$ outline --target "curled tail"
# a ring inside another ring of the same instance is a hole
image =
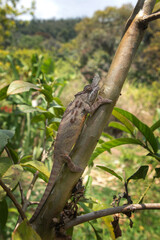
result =
[[[40,211],[44,205],[49,195],[52,190],[54,185],[55,185],[56,180],[59,174],[61,167],[62,166],[56,166],[57,164],[57,162],[55,162],[52,168],[52,169],[48,183],[48,184],[42,197],[40,202],[37,207],[33,215],[29,221],[31,223],[36,219],[40,212]]]

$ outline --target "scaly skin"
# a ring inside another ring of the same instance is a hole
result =
[[[58,131],[56,139],[54,146],[54,163],[52,169],[47,187],[41,200],[34,214],[30,220],[30,224],[36,219],[40,211],[44,205],[46,201],[54,186],[61,169],[64,163],[66,162],[69,168],[73,172],[80,172],[83,170],[79,167],[74,165],[69,155],[80,134],[86,117],[88,113],[93,113],[97,108],[103,104],[107,103],[111,103],[111,100],[105,99],[97,95],[99,90],[98,82],[99,84],[99,76],[95,76],[91,85],[85,86],[83,91],[76,94],[74,101],[69,104],[62,118]]]

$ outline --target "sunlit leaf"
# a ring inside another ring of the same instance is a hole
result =
[[[121,123],[123,123],[130,132],[131,133],[133,134],[134,128],[133,126],[127,118],[117,111],[118,108],[114,108],[112,112],[112,115],[116,117]]]
[[[160,128],[160,120],[159,120],[153,124],[150,128],[153,132],[154,131],[159,128]]]
[[[92,185],[92,177],[90,176],[89,175],[86,183],[85,186],[85,197],[87,198],[91,197],[90,196]]]
[[[101,136],[107,138],[111,140],[115,138],[114,137],[107,133],[103,132],[102,132]]]
[[[111,127],[113,127],[125,132],[130,133],[131,133],[129,129],[128,131],[128,128],[127,128],[122,124],[121,123],[112,121],[113,122],[110,122],[108,126]]]
[[[114,139],[101,144],[101,146],[96,148],[91,157],[89,163],[89,165],[92,164],[93,160],[102,153],[106,151],[108,151],[110,154],[110,149],[121,145],[128,144],[133,144],[142,145],[143,147],[143,143],[140,140],[132,138],[120,138],[118,139]]]
[[[113,170],[107,167],[97,165],[95,166],[111,174],[116,177],[122,181],[124,179]]]
[[[45,163],[39,162],[41,161],[33,160],[35,161],[30,161],[23,163],[21,163],[21,166],[25,167],[29,167],[34,169],[40,172],[46,176],[48,179],[50,175],[50,174],[48,170],[44,164]]]
[[[156,151],[157,153],[158,147],[157,141],[152,131],[147,125],[142,122],[135,116],[127,111],[117,108],[115,108],[115,111],[119,112],[121,114],[134,124],[138,129],[145,137],[148,142],[149,142],[151,146],[155,153]]]
[[[10,95],[24,92],[29,91],[31,89],[39,90],[39,88],[35,85],[31,83],[22,81],[20,80],[15,80],[17,81],[13,81],[9,86],[7,91],[7,95]]]
[[[0,177],[2,177],[5,172],[9,169],[9,167],[13,165],[12,160],[10,158],[6,157],[1,157],[0,160]]]
[[[54,62],[52,58],[48,58],[46,59],[45,59],[41,67],[41,70],[46,74],[52,74],[54,71]]]
[[[25,219],[12,234],[12,240],[41,240],[41,238],[39,236],[31,226],[27,220]]]

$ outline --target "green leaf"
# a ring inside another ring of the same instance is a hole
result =
[[[0,89],[0,101],[6,98],[7,96],[7,92],[8,86],[3,87],[5,88]]]
[[[39,114],[35,116],[31,119],[31,123],[37,123],[42,121],[43,122],[44,122],[46,118],[45,117],[43,114]]]
[[[98,226],[94,226],[92,222],[88,222],[91,226],[93,229],[97,240],[103,240],[102,235],[101,237],[102,234],[102,230],[103,232],[102,228],[101,228]]]
[[[153,124],[150,128],[153,132],[154,131],[159,128],[160,128],[160,120],[159,120]]]
[[[43,65],[42,63],[41,69],[43,72],[44,73],[48,75],[48,74],[52,74],[54,71],[54,66],[55,68],[54,63],[54,62],[52,58],[46,58],[48,59],[44,60]]]
[[[52,94],[52,87],[49,85],[45,84],[41,85],[43,86],[43,88]]]
[[[61,101],[58,97],[54,97],[53,99],[53,103],[50,105],[53,106],[55,108],[63,108],[64,110],[64,107]]]
[[[133,126],[127,118],[117,111],[118,108],[114,108],[113,112],[112,110],[112,115],[116,117],[121,123],[123,123],[130,132],[132,134],[133,134],[134,128]]]
[[[21,166],[24,167],[29,167],[34,169],[40,172],[48,178],[49,178],[50,174],[48,170],[44,164],[45,163],[39,162],[41,161],[33,160],[35,161],[30,161],[23,163],[21,163]]]
[[[90,176],[89,175],[86,183],[85,186],[85,195],[84,193],[85,197],[85,198],[89,198],[91,194],[92,182],[92,177]]]
[[[28,105],[22,104],[21,105],[17,105],[17,106],[21,112],[27,113],[36,112],[38,111],[38,109]]]
[[[56,123],[60,123],[62,119],[60,118],[52,118],[51,121],[52,123],[50,124]],[[51,127],[52,127],[52,126],[51,125]]]
[[[31,226],[27,220],[25,219],[12,234],[12,240],[41,240],[40,236],[39,236]]]
[[[30,161],[31,160],[33,156],[31,155],[25,155],[27,156],[23,156],[20,160],[20,162],[24,163]]]
[[[155,168],[156,173],[155,177],[158,178],[160,178],[160,168]]]
[[[127,130],[129,129],[122,124],[121,123],[112,121],[113,122],[110,122],[108,126],[111,127],[113,127],[125,132],[130,133],[131,133],[130,130]]]
[[[110,149],[121,145],[128,144],[135,144],[143,146],[143,144],[140,140],[132,138],[120,138],[118,139],[114,139],[112,140],[101,144],[101,146],[96,148],[91,157],[89,163],[89,165],[92,164],[93,160],[98,156],[105,151],[108,151],[110,154]]]
[[[87,205],[82,202],[79,202],[79,204],[84,211],[86,213],[90,213],[91,211],[91,209],[90,208],[86,206]]]
[[[41,89],[40,91],[45,97],[46,101],[50,103],[51,102],[53,101],[53,97],[51,92],[45,89]]]
[[[4,130],[0,129],[0,133],[2,133],[6,134],[9,138],[10,139],[14,136],[15,132],[16,131],[8,130]]]
[[[19,158],[18,154],[13,148],[12,149],[9,145],[8,143],[7,148],[12,159],[15,165],[16,163],[17,165]]]
[[[102,132],[101,136],[107,138],[111,140],[115,138],[114,137],[107,133],[103,132]]]
[[[16,66],[14,62],[15,58],[14,59],[11,55],[7,55],[6,58],[10,63],[10,66],[14,75],[14,79],[19,79],[19,74],[17,68],[16,70]]]
[[[14,81],[10,84],[8,88],[7,95],[10,95],[24,92],[29,91],[31,89],[40,90],[37,86],[31,83],[22,81],[21,80],[18,80]]]
[[[113,170],[107,167],[97,165],[95,166],[113,175],[122,181],[124,179],[119,175]]]
[[[8,208],[6,200],[4,198],[4,200],[0,202],[0,227],[3,229],[5,226],[7,221],[8,215]]]
[[[11,189],[11,190],[15,188],[21,178],[23,170],[23,169],[20,165],[16,164],[18,165],[13,165],[3,174],[2,178],[1,178],[4,183],[5,183],[7,187]],[[4,188],[0,187],[0,202],[6,194],[6,192],[2,189]]]
[[[52,128],[48,127],[46,127],[46,136],[47,138],[53,136],[54,133]]]
[[[145,179],[146,176],[149,168],[149,166],[145,165],[143,166],[142,166],[132,175],[127,179],[127,185],[129,181],[129,180],[134,179],[134,180],[141,179]]]
[[[14,136],[15,132],[10,130],[1,130],[0,128],[0,153],[6,145],[7,145],[9,140]]]
[[[0,160],[0,176],[1,178],[4,174],[9,168],[9,167],[13,165],[12,160],[10,158],[6,157],[1,157]]]
[[[136,117],[132,114],[127,111],[117,108],[115,108],[113,109],[121,114],[134,124],[138,129],[144,136],[146,139],[150,144],[155,153],[157,152],[158,148],[158,144],[156,139],[152,131],[147,125],[142,122]]]

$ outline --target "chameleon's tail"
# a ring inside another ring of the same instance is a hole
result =
[[[54,185],[55,185],[56,180],[60,171],[59,167],[53,165],[53,166],[50,176],[47,186],[43,195],[40,202],[37,207],[33,215],[29,221],[31,223],[36,219],[45,203],[49,195],[52,190]]]

